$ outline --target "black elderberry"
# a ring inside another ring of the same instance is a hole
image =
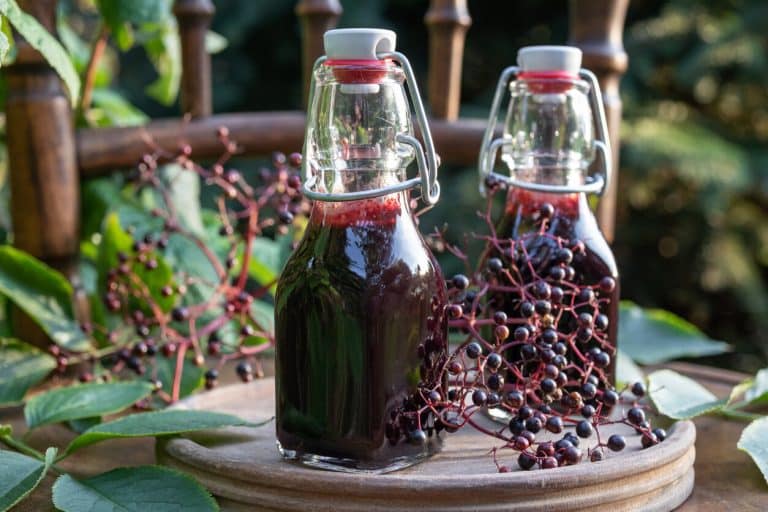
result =
[[[577,331],[576,336],[577,340],[582,343],[588,342],[592,337],[593,333],[591,328],[587,327],[580,327]]]
[[[551,378],[546,378],[541,380],[540,387],[544,394],[550,394],[557,389],[557,385],[555,381]]]
[[[521,469],[525,470],[529,470],[535,466],[537,459],[533,456],[526,453],[521,453],[518,458],[518,464]]]
[[[552,287],[551,292],[550,301],[554,304],[559,304],[562,302],[564,295],[562,288],[555,286],[556,287]]]
[[[542,421],[537,417],[533,417],[526,420],[525,424],[526,430],[527,430],[533,433],[537,433],[541,430],[542,426]]]
[[[520,311],[522,316],[528,318],[532,316],[535,312],[535,310],[534,306],[531,302],[527,301],[523,301],[520,306]]]
[[[597,450],[593,450],[590,454],[590,461],[593,462],[597,462],[603,460],[603,454],[601,451]]]
[[[172,319],[177,322],[181,322],[187,320],[189,317],[189,310],[184,307],[175,307],[171,312]]]
[[[644,396],[646,392],[645,387],[643,383],[638,381],[633,384],[631,388],[631,392],[636,396],[638,397],[642,397]]]
[[[504,383],[504,379],[501,375],[497,374],[493,374],[487,378],[487,387],[494,391],[499,391],[503,387]]]
[[[621,435],[617,434],[612,434],[609,438],[607,442],[607,446],[611,451],[617,452],[622,450],[626,447],[626,442],[625,438]]]
[[[573,253],[570,249],[566,248],[559,248],[555,253],[555,260],[559,263],[566,264],[566,265],[570,264],[573,259]]]
[[[520,435],[525,429],[525,422],[517,418],[512,418],[509,423],[509,429],[511,433],[516,436]]]
[[[242,361],[236,366],[236,372],[239,377],[245,382],[250,382],[253,378],[253,368],[248,362]]]
[[[565,277],[565,270],[561,267],[552,267],[549,272],[550,278],[555,281],[562,281]]]
[[[537,281],[533,286],[533,295],[539,299],[545,300],[551,296],[551,286],[544,281]]]
[[[544,441],[539,444],[537,448],[536,453],[537,457],[542,457],[553,456],[555,453],[555,449],[554,444],[550,441]]]
[[[219,375],[219,374],[218,370],[214,369],[210,369],[205,372],[204,376],[206,380],[214,380],[218,379]]]
[[[596,386],[590,382],[586,382],[586,383],[582,385],[581,392],[583,398],[588,399],[594,398],[596,396],[597,390]]]
[[[562,342],[558,342],[553,345],[553,349],[556,354],[559,355],[563,355],[567,354],[568,348],[566,344]]]
[[[627,413],[627,418],[629,422],[635,425],[639,425],[645,421],[645,414],[642,408],[634,407],[629,409]]]
[[[528,329],[522,326],[515,328],[514,335],[514,339],[517,341],[523,342],[527,340],[530,334],[529,333]]]
[[[559,452],[561,452],[570,447],[574,446],[572,442],[571,443],[570,438],[565,437],[555,442],[555,449]]]
[[[448,306],[447,310],[449,318],[456,319],[461,318],[463,315],[463,309],[461,305],[455,304],[451,304],[453,305]]]
[[[552,364],[547,364],[544,368],[544,374],[548,377],[553,379],[557,378],[560,373],[559,369],[554,365]]]
[[[577,297],[577,302],[582,303],[591,303],[594,299],[594,293],[592,289],[587,287],[580,290]]]
[[[482,348],[480,344],[476,342],[471,342],[466,346],[465,351],[468,358],[475,359],[482,353]]]
[[[494,407],[500,404],[501,400],[498,394],[498,393],[492,391],[488,393],[486,405],[489,407]]]
[[[459,290],[465,290],[469,285],[469,279],[465,275],[461,274],[456,274],[452,279],[452,283],[455,288]]]
[[[553,205],[549,203],[545,203],[540,207],[539,212],[540,216],[545,219],[551,218],[554,214],[555,209]]]
[[[641,439],[641,444],[643,448],[648,448],[655,445],[659,443],[659,440],[655,434],[651,432],[651,433],[642,434],[644,435]]]
[[[503,341],[508,338],[510,333],[509,328],[505,325],[497,325],[494,330],[494,334],[498,340]]]
[[[619,401],[619,397],[618,393],[612,390],[607,390],[603,392],[602,401],[606,407],[612,407],[616,405]]]
[[[563,457],[565,462],[570,465],[578,464],[582,458],[582,454],[581,450],[574,446],[565,449],[563,453]]]
[[[427,435],[423,430],[419,429],[415,429],[408,433],[408,442],[413,445],[423,445],[427,440]]]
[[[595,407],[589,404],[583,406],[581,410],[581,415],[586,418],[589,418],[593,417],[596,412],[596,411]]]
[[[659,442],[663,442],[666,438],[667,434],[665,430],[661,428],[656,428],[651,432],[655,435]]]
[[[557,416],[550,416],[546,421],[545,426],[546,430],[552,433],[560,433],[563,431],[564,425],[561,417]]]
[[[448,400],[453,402],[454,400],[455,402],[458,397],[458,391],[455,389],[450,389],[447,394],[447,398]]]
[[[564,435],[564,439],[569,441],[572,445],[578,447],[580,443],[580,439],[574,434],[572,432],[568,432]]]
[[[518,418],[525,420],[532,417],[533,415],[533,410],[529,407],[524,405],[519,408],[518,409]]]
[[[496,273],[497,273],[502,270],[503,266],[501,259],[497,258],[493,257],[495,258],[490,258],[487,263],[488,268],[491,272]]]
[[[509,391],[506,396],[506,400],[509,405],[514,408],[519,408],[523,406],[525,399],[523,393],[517,390]]]
[[[556,458],[554,457],[546,457],[541,460],[541,468],[544,469],[552,469],[558,467],[558,463]]]
[[[595,319],[594,323],[595,327],[599,330],[605,330],[608,328],[609,322],[608,318],[606,315],[602,314],[598,314]]]
[[[503,359],[499,354],[494,352],[489,354],[486,358],[486,366],[492,369],[498,369],[502,365]]]
[[[473,404],[479,406],[484,406],[487,402],[487,394],[482,390],[478,389],[473,392],[472,397]]]
[[[525,359],[530,360],[536,357],[538,351],[536,347],[532,344],[526,344],[521,346],[521,356]]]
[[[616,282],[614,278],[609,276],[605,276],[607,277],[602,278],[599,284],[599,287],[602,292],[609,293],[614,290],[616,286]]]
[[[541,338],[542,342],[552,344],[556,343],[558,339],[557,331],[552,328],[547,328],[542,331]]]
[[[584,438],[589,438],[593,433],[593,428],[590,422],[586,420],[582,420],[578,422],[576,428],[576,432],[579,437]]]

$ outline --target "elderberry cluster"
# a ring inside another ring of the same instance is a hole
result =
[[[103,348],[86,360],[69,357],[56,348],[60,371],[73,363],[91,363],[91,369],[81,372],[80,381],[92,381],[96,372],[103,381],[124,370],[150,378],[162,399],[170,402],[178,399],[185,362],[206,368],[204,382],[208,390],[216,386],[221,368],[226,361],[242,358],[235,370],[240,379],[247,382],[263,374],[257,355],[274,345],[274,339],[264,317],[254,310],[254,303],[266,297],[275,282],[255,282],[249,275],[255,237],[285,235],[297,216],[307,214],[310,206],[300,193],[301,154],[273,154],[271,169],[263,167],[255,178],[246,180],[229,162],[239,149],[226,128],[220,128],[217,133],[223,149],[219,158],[207,167],[192,160],[192,149],[183,143],[175,153],[156,147],[143,157],[129,177],[127,188],[137,195],[151,193],[159,199],[151,214],[157,220],[151,227],[130,225],[124,227],[131,238],[130,247],[116,252],[112,267],[106,276],[102,301],[105,310],[121,319],[110,327],[90,322],[81,326],[86,333],[100,339]],[[206,235],[186,224],[180,210],[187,205],[174,203],[171,181],[161,172],[165,164],[176,164],[181,173],[192,173],[213,192],[220,226],[215,234]],[[180,248],[197,251],[216,276],[208,280],[169,266],[164,257],[171,251],[180,252]],[[172,370],[169,392],[162,392],[157,357],[168,359]]]
[[[600,427],[624,423],[641,436],[640,443],[644,449],[666,439],[663,429],[652,429],[641,400],[645,393],[642,383],[635,383],[628,393],[619,393],[613,386],[615,358],[615,314],[618,297],[617,282],[611,274],[596,272],[583,241],[557,233],[555,223],[565,224],[554,205],[545,202],[533,215],[533,228],[513,238],[498,238],[490,220],[485,251],[475,272],[453,276],[448,282],[450,304],[446,308],[450,327],[466,336],[463,342],[450,353],[439,377],[421,384],[418,412],[434,415],[434,429],[452,431],[468,425],[500,441],[492,454],[500,472],[510,469],[497,461],[498,450],[515,450],[519,467],[526,470],[538,467],[544,469],[576,464],[586,458],[594,462],[604,459],[606,449],[621,452],[628,442],[620,433],[601,438]],[[467,262],[467,256],[441,239],[440,244]],[[579,440],[592,438],[592,447],[585,451]],[[488,415],[504,426],[489,426]],[[490,219],[490,201],[486,219]]]

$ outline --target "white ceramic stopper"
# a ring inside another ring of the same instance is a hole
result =
[[[368,28],[351,28],[349,29],[336,29],[325,32],[324,37],[324,43],[325,53],[328,59],[351,60],[378,60],[378,53],[395,51],[396,35],[392,30]]]
[[[575,47],[565,46],[529,46],[520,49],[518,52],[517,61],[521,72],[544,71],[562,71],[574,74],[578,74],[581,67],[582,55],[581,50]]]

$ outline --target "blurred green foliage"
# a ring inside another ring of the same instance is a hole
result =
[[[624,41],[631,63],[622,83],[624,114],[617,235],[614,246],[622,272],[622,295],[640,304],[669,309],[692,321],[709,335],[730,342],[737,350],[712,362],[750,371],[768,359],[768,171],[768,89],[764,86],[768,79],[768,4],[763,0],[632,0],[627,19]],[[227,39],[213,41],[222,51],[213,57],[214,108],[218,112],[301,108],[299,25],[294,13],[295,0],[217,0],[213,29]],[[146,117],[176,115],[177,50],[167,40],[176,29],[166,0],[142,0],[138,3],[159,3],[162,23],[150,22],[141,10],[121,14],[129,26],[107,18],[116,35],[97,74],[94,104],[84,122],[101,125],[138,123]],[[497,75],[515,60],[517,48],[531,44],[561,44],[567,42],[567,0],[499,2],[469,0],[473,24],[467,36],[462,89],[462,116],[486,117]],[[365,2],[346,1],[339,26],[380,26],[398,31],[398,47],[409,56],[424,90],[427,65],[427,34],[423,22],[428,0],[369,0]],[[447,222],[451,239],[458,240],[480,227],[474,212],[482,208],[474,169],[442,169],[442,203],[420,219],[424,232]],[[84,67],[100,21],[94,9],[118,5],[104,0],[68,0],[63,2],[59,31],[79,71]],[[442,258],[447,273],[456,269],[456,262]],[[0,207],[0,220],[7,227],[7,215]]]

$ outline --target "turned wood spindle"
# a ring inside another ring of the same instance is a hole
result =
[[[42,56],[20,37],[15,35],[18,52],[15,62],[5,70],[7,80],[6,123],[11,195],[11,215],[13,226],[13,242],[16,247],[42,260],[72,279],[76,278],[77,258],[79,246],[79,222],[80,194],[75,152],[74,130],[70,100],[62,82]],[[50,31],[55,29],[56,0],[21,1],[21,8],[33,16]],[[48,342],[46,336],[25,316],[14,312],[14,325],[16,334],[26,341],[42,346]]]
[[[301,24],[302,50],[302,67],[303,101],[306,105],[308,96],[313,64],[323,53],[323,34],[328,30],[334,28],[342,12],[342,7],[338,0],[300,0],[295,7],[295,13],[300,18]]]
[[[211,61],[210,56],[206,50],[205,40],[215,9],[211,0],[176,0],[174,7],[174,13],[178,20],[182,57],[181,100],[182,113],[189,114],[194,118],[209,116],[212,112]]]
[[[459,113],[463,54],[466,34],[471,22],[466,0],[432,0],[428,11],[425,16],[425,22],[429,30],[429,55],[428,98],[432,117],[451,121],[457,119]]]
[[[613,241],[615,225],[617,187],[619,178],[619,153],[622,106],[619,90],[621,78],[628,66],[628,58],[623,46],[623,33],[625,18],[629,0],[570,0],[570,44],[581,48],[583,52],[583,66],[594,72],[599,80],[606,112],[609,134],[613,155],[613,178],[599,204],[597,214],[599,224],[608,241]]]

